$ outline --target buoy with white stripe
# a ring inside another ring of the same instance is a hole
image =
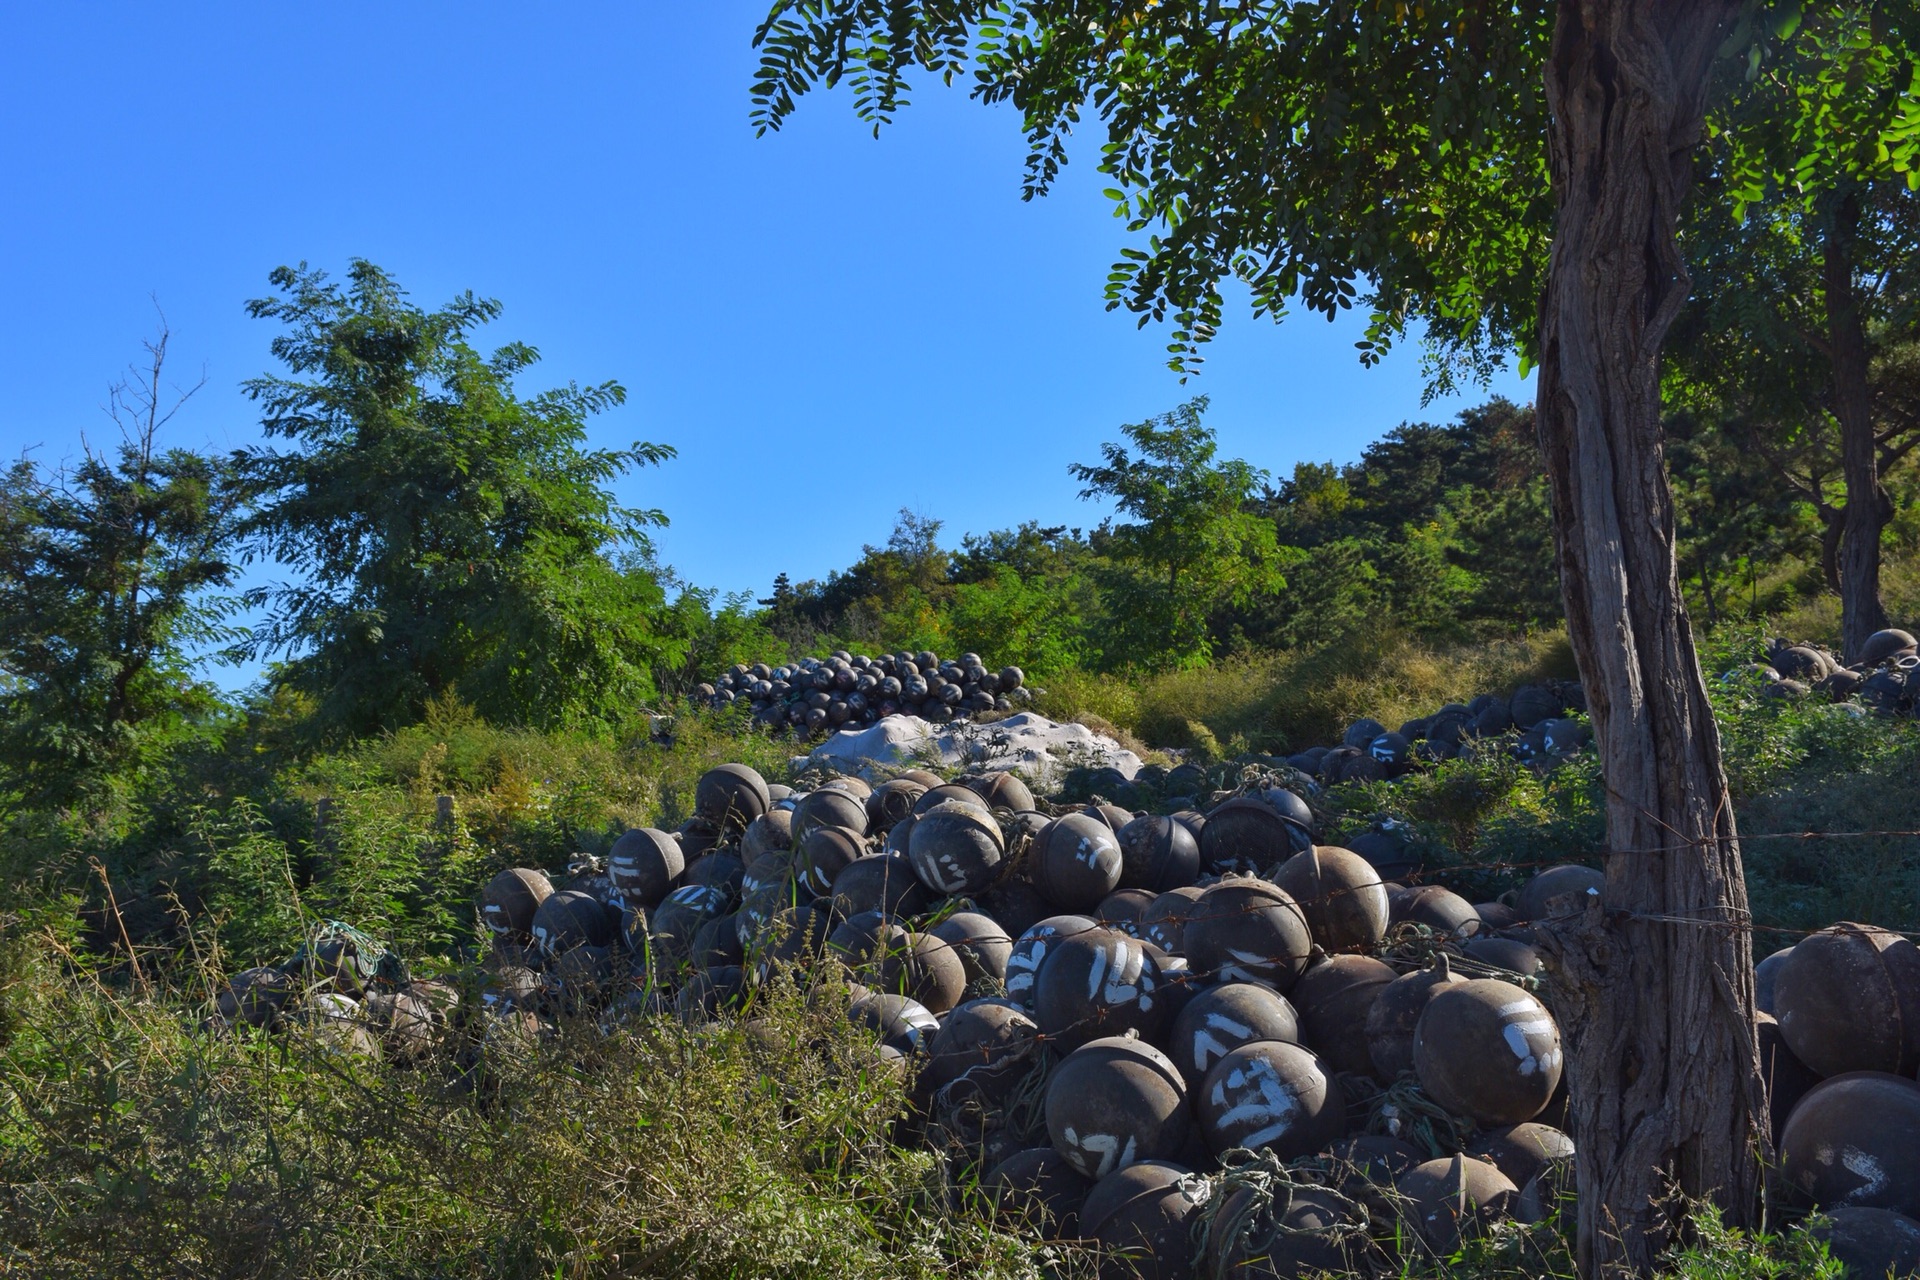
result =
[[[1268,881],[1230,876],[1207,888],[1194,905],[1182,934],[1183,950],[1194,971],[1227,980],[1258,981],[1286,993],[1303,972],[1312,953],[1313,942],[1304,913],[1286,891]]]
[[[1286,997],[1261,984],[1238,982],[1219,985],[1198,993],[1179,1014],[1168,1037],[1169,1054],[1191,1090],[1197,1089],[1213,1066],[1229,1052],[1253,1041],[1264,1040],[1299,1043],[1298,1015]]]
[[[1238,1148],[1273,1150],[1283,1162],[1311,1155],[1346,1135],[1345,1097],[1332,1080],[1332,1072],[1319,1057],[1300,1045],[1276,1041],[1254,1041],[1230,1051],[1209,1071],[1194,1099],[1203,1138],[1216,1155]]]
[[[1048,826],[1037,839],[1030,860],[1034,882],[1042,894],[1066,912],[1092,912],[1120,883],[1124,858],[1116,834],[1109,825],[1084,813],[1068,814]]]
[[[1452,1114],[1469,1117],[1484,1127],[1513,1125],[1534,1119],[1545,1109],[1559,1083],[1563,1064],[1560,1033],[1551,1015],[1539,1000],[1518,986],[1498,980],[1478,980],[1440,988],[1422,1012],[1414,1034],[1414,1064],[1422,1089]]]
[[[1191,1134],[1191,1120],[1182,1078],[1173,1063],[1161,1052],[1135,1037],[1108,1037],[1087,1043],[1061,1060],[1048,1085],[1044,1103],[1048,1134],[1055,1148],[1080,1174],[1096,1180],[1139,1161],[1172,1159],[1183,1151]]]
[[[951,800],[934,806],[918,816],[909,834],[906,852],[915,874],[927,888],[942,896],[972,896],[990,886],[998,875],[1004,853],[1004,839],[997,821],[987,811]]]
[[[1169,1003],[1162,993],[1158,966],[1142,942],[1113,929],[1094,928],[1061,939],[1050,949],[1036,977],[1034,1008],[1041,1031],[1066,1051],[1095,1039],[1135,1031],[1149,1041],[1157,1040],[1169,1017]]]

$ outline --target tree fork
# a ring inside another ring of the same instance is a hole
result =
[[[1755,1218],[1767,1125],[1753,1016],[1754,990],[1744,880],[1717,735],[1679,588],[1672,501],[1663,459],[1660,394],[1660,347],[1689,287],[1675,228],[1702,122],[1710,64],[1738,7],[1726,0],[1562,0],[1546,74],[1556,224],[1542,304],[1537,422],[1552,492],[1555,539],[1571,641],[1584,682],[1606,778],[1609,855],[1603,901],[1543,931],[1566,1035],[1579,1194],[1577,1255],[1586,1277],[1649,1274],[1677,1228],[1670,1193],[1714,1201],[1736,1225]]]

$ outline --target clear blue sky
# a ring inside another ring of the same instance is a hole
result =
[[[1451,417],[1464,400],[1421,409],[1418,353],[1409,348],[1371,372],[1353,358],[1359,324],[1302,315],[1279,327],[1235,313],[1199,378],[1183,387],[1164,365],[1165,336],[1103,309],[1102,280],[1121,240],[1091,165],[1077,162],[1052,198],[1022,203],[1018,119],[932,85],[876,143],[840,95],[807,101],[786,132],[755,140],[747,123],[755,3],[671,4],[10,5],[0,41],[0,304],[0,453],[58,460],[111,433],[100,411],[106,387],[154,327],[153,298],[172,322],[176,372],[210,381],[175,427],[175,443],[229,447],[257,439],[256,418],[237,384],[269,367],[272,326],[243,315],[274,265],[304,260],[338,273],[351,255],[381,263],[429,307],[466,287],[504,301],[506,314],[482,340],[530,340],[546,356],[525,391],[569,379],[624,382],[629,405],[597,421],[597,442],[665,441],[680,458],[627,482],[622,497],[669,512],[662,556],[692,582],[763,594],[778,571],[804,580],[850,563],[907,505],[946,522],[946,541],[1027,519],[1091,526],[1102,512],[1076,499],[1067,463],[1092,459],[1117,428],[1207,392],[1224,451],[1284,475],[1298,459],[1346,461],[1402,419]],[[1493,390],[1526,401],[1531,386],[1507,377]]]

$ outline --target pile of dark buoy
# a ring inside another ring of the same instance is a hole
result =
[[[1548,681],[1519,687],[1509,696],[1483,694],[1466,703],[1449,703],[1431,714],[1406,722],[1391,730],[1379,721],[1362,718],[1348,727],[1339,746],[1311,748],[1286,758],[1286,763],[1326,783],[1365,782],[1396,778],[1419,766],[1457,759],[1470,760],[1497,749],[1524,763],[1550,769],[1590,743],[1592,734],[1584,718],[1586,702],[1582,686],[1573,681]]]
[[[1787,1212],[1817,1209],[1830,1221],[1818,1230],[1854,1276],[1920,1275],[1920,1080],[1920,949],[1910,937],[1870,926],[1843,921],[1768,956],[1757,965],[1760,1045],[1778,1159],[1777,1192]]]
[[[700,778],[690,819],[675,830],[631,829],[562,881],[533,869],[504,870],[484,887],[479,913],[492,937],[468,1044],[507,1034],[534,1040],[561,1015],[585,1015],[604,1028],[637,1018],[753,1022],[762,993],[788,980],[844,995],[846,1023],[871,1036],[875,1060],[908,1077],[911,1112],[898,1133],[942,1153],[956,1196],[978,1196],[980,1210],[1046,1239],[1092,1241],[1109,1276],[1298,1275],[1317,1269],[1384,1274],[1395,1253],[1447,1257],[1466,1239],[1553,1217],[1573,1195],[1562,1049],[1533,929],[1597,901],[1605,877],[1587,866],[1553,866],[1479,903],[1433,880],[1405,850],[1316,844],[1316,815],[1296,790],[1255,780],[1197,810],[1140,814],[1110,803],[1042,804],[1017,775],[802,776],[791,789],[729,764]],[[1898,934],[1842,923],[1759,965],[1761,1039],[1788,1207],[1825,1212],[1833,1250],[1852,1264],[1901,1263],[1920,1196],[1920,955]],[[429,1042],[445,1009],[416,984],[355,996],[243,973],[220,1003],[225,1018],[259,1026],[340,1025],[393,1046]],[[305,970],[329,975],[341,962],[314,952]]]
[[[1723,672],[1722,682],[1753,681],[1765,697],[1792,700],[1820,697],[1885,715],[1920,715],[1920,642],[1906,630],[1886,629],[1870,635],[1850,664],[1826,647],[1774,637],[1759,660]]]
[[[977,654],[968,653],[955,660],[943,660],[931,652],[889,654],[874,658],[837,651],[825,659],[808,657],[790,665],[738,664],[693,692],[696,700],[717,708],[744,702],[757,722],[809,734],[867,726],[889,715],[907,714],[939,724],[1027,706],[1033,696],[1019,667],[989,670]]]
[[[1041,806],[1017,775],[833,777],[796,792],[729,765],[701,779],[693,820],[677,831],[629,830],[574,888],[548,892],[537,872],[505,872],[488,887],[482,912],[494,930],[495,983],[507,1003],[535,1011],[583,998],[598,1009],[689,1018],[752,1018],[756,991],[782,973],[849,983],[848,1020],[873,1032],[878,1056],[913,1070],[911,1133],[946,1153],[957,1184],[983,1187],[989,1211],[1050,1237],[1090,1240],[1113,1252],[1115,1274],[1191,1275],[1190,1221],[1251,1151],[1325,1193],[1271,1204],[1249,1181],[1211,1246],[1223,1259],[1252,1257],[1281,1215],[1299,1261],[1373,1254],[1391,1216],[1421,1248],[1442,1251],[1514,1214],[1549,1215],[1569,1185],[1558,1027],[1537,993],[1539,964],[1516,912],[1489,904],[1498,933],[1469,902],[1441,887],[1392,885],[1359,853],[1313,843],[1314,815],[1298,794],[1275,786],[1227,796],[1204,813],[1146,814],[1107,805]],[[1553,883],[1576,894],[1595,874],[1574,867]]]

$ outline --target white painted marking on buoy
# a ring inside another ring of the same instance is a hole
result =
[[[1840,1159],[1841,1166],[1862,1179],[1862,1184],[1841,1198],[1856,1203],[1879,1196],[1887,1187],[1890,1180],[1884,1168],[1875,1156],[1849,1145],[1843,1148]]]
[[[1214,1029],[1235,1037],[1244,1042],[1252,1037],[1252,1029],[1250,1025],[1235,1020],[1221,1012],[1212,1012],[1207,1016],[1206,1025]]]
[[[1109,961],[1106,949],[1102,947],[1096,949],[1094,960],[1090,968],[1087,994],[1090,1000],[1097,998],[1102,980],[1105,976]]]
[[[1232,1046],[1221,1043],[1205,1027],[1196,1031],[1192,1039],[1193,1057],[1199,1070],[1205,1073],[1213,1059],[1224,1057]]]

